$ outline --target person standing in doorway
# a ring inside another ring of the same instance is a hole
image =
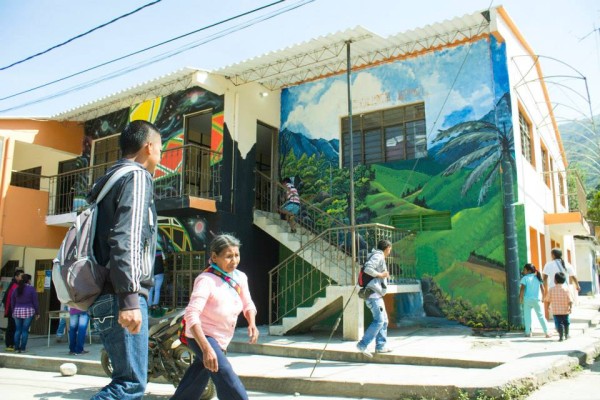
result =
[[[5,333],[5,351],[11,352],[15,350],[14,342],[14,338],[16,329],[15,321],[12,315],[11,306],[11,298],[12,294],[17,288],[24,272],[22,269],[16,269],[14,273],[11,281],[4,294],[2,302],[4,306],[4,317],[8,319],[7,323],[7,327]]]
[[[387,337],[388,317],[383,299],[387,290],[387,279],[390,275],[385,260],[390,254],[393,246],[389,240],[380,240],[377,246],[368,257],[365,263],[364,273],[374,277],[365,288],[371,293],[365,300],[366,304],[373,316],[373,320],[365,332],[363,337],[356,345],[358,351],[368,357],[372,357],[372,353],[368,349],[369,344],[374,340],[376,345],[375,350],[376,353],[387,353],[391,351],[387,346]]]
[[[111,189],[98,206],[98,216],[93,249],[98,262],[102,265],[108,265],[110,271],[101,294],[88,310],[95,330],[99,335],[111,361],[113,369],[110,383],[93,396],[92,400],[109,399],[129,400],[142,398],[147,384],[148,358],[148,293],[152,285],[153,264],[157,237],[157,216],[154,201],[153,173],[161,158],[162,139],[158,128],[147,121],[135,120],[126,125],[120,137],[120,147],[123,158],[107,171],[106,175],[98,180],[88,196],[88,202],[92,202],[115,171],[126,166],[138,166],[137,170],[126,173]]]
[[[39,319],[39,306],[37,293],[31,283],[32,276],[28,274],[23,274],[18,286],[13,292],[11,296],[11,301],[12,315],[15,321],[16,328],[14,336],[14,341],[15,351],[19,353],[25,353],[28,341],[29,329],[34,317]]]

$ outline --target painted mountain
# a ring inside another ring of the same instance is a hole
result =
[[[299,157],[305,154],[309,157],[315,154],[320,155],[320,154],[324,155],[326,159],[333,162],[337,162],[339,158],[339,139],[326,140],[321,138],[317,139],[311,139],[299,133],[293,132],[287,129],[285,129],[280,132],[280,154],[288,154],[290,150],[293,150],[295,156]]]

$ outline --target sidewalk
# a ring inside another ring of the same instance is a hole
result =
[[[581,364],[592,362],[600,353],[600,312],[600,299],[582,297],[572,316],[571,339],[558,343],[556,335],[547,340],[541,331],[534,332],[534,338],[525,338],[522,333],[494,334],[483,336],[473,336],[471,329],[442,319],[426,318],[403,321],[402,327],[388,332],[391,353],[375,355],[371,360],[355,350],[355,342],[342,341],[339,334],[333,337],[311,377],[315,362],[328,340],[330,332],[315,332],[308,334],[288,336],[269,336],[266,327],[261,327],[261,336],[257,345],[247,345],[246,329],[238,329],[229,350],[228,357],[249,390],[268,392],[339,396],[358,398],[396,399],[405,397],[447,399],[457,398],[459,390],[473,394],[481,390],[489,395],[500,396],[507,387],[538,386],[556,379]],[[63,362],[76,362],[80,374],[104,376],[99,360],[101,345],[96,343],[85,346],[90,353],[79,356],[69,356],[67,345],[53,342],[47,347],[46,336],[31,336],[26,354],[0,353],[0,367],[56,371]]]

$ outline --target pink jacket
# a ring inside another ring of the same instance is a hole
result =
[[[232,287],[221,278],[211,273],[203,272],[195,280],[190,300],[185,312],[186,328],[186,336],[193,339],[192,328],[195,324],[200,324],[205,335],[214,338],[219,344],[221,348],[225,350],[232,339],[236,325],[238,316],[242,311],[257,310],[250,296],[247,275],[236,269],[233,274],[233,279],[242,287],[239,295]]]

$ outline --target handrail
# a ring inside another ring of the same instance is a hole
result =
[[[390,226],[378,223],[363,224],[352,227],[344,224],[341,220],[330,215],[305,200],[300,195],[301,211],[296,218],[300,229],[294,234],[300,241],[300,248],[269,271],[269,281],[271,297],[269,304],[269,324],[281,323],[282,318],[290,315],[299,307],[305,305],[320,295],[327,286],[338,286],[355,285],[357,276],[353,269],[352,250],[352,233],[355,233],[356,258],[359,263],[363,264],[370,250],[376,247],[378,241],[384,238],[396,243],[408,233]],[[285,198],[286,188],[278,182],[274,182],[264,173],[256,170],[256,197],[255,208],[264,211],[269,211],[272,218],[278,218],[277,208]],[[411,263],[412,271],[403,271],[395,256],[390,256],[387,261],[388,267],[395,281],[415,277],[414,263]]]

